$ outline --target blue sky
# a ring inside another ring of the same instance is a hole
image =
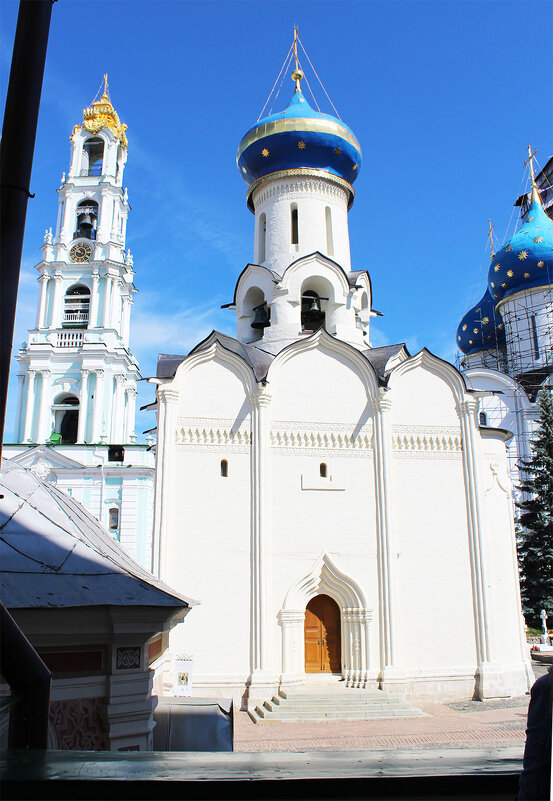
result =
[[[424,346],[445,359],[455,359],[455,332],[461,316],[483,295],[489,259],[487,248],[488,217],[492,219],[499,242],[512,233],[518,214],[511,204],[526,186],[524,163],[528,141],[537,147],[541,166],[553,154],[553,4],[547,0],[431,0],[283,1],[162,0],[61,0],[54,4],[31,186],[37,197],[29,202],[14,345],[15,350],[34,322],[38,292],[35,270],[45,229],[56,224],[58,182],[69,161],[69,135],[98,90],[104,72],[108,73],[112,100],[122,121],[128,124],[129,153],[125,177],[132,209],[126,239],[133,253],[137,284],[130,340],[144,376],[154,375],[157,352],[186,352],[214,328],[234,334],[234,313],[219,307],[231,300],[236,279],[253,254],[253,217],[245,206],[245,186],[235,167],[236,149],[243,134],[259,115],[291,43],[294,24],[340,116],[354,130],[364,152],[350,222],[353,268],[371,271],[374,307],[385,314],[371,324],[371,340],[374,345],[405,341],[413,353]],[[0,7],[0,103],[4,106],[18,6],[16,0],[2,0]],[[5,438],[10,441],[14,415],[16,366],[13,362]],[[303,64],[322,111],[333,112],[307,64]],[[286,78],[274,111],[287,105],[294,83]],[[138,432],[154,424],[150,412],[137,416]],[[138,398],[142,404],[153,398],[153,387],[143,384]]]

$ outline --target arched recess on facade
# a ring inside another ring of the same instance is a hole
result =
[[[53,423],[53,429],[52,436],[56,435],[54,441],[60,444],[73,444],[77,442],[77,438],[79,414],[79,399],[75,394],[64,392],[56,396],[52,405]]]
[[[342,676],[348,686],[361,687],[367,686],[370,665],[369,628],[372,618],[372,609],[368,608],[365,596],[358,582],[339,569],[329,555],[324,552],[306,573],[297,578],[287,591],[279,614],[282,636],[283,683],[296,682],[304,677],[304,632],[303,627],[306,606],[312,598],[318,595],[327,595],[335,601],[340,609],[341,629]]]

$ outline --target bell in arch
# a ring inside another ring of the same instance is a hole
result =
[[[313,297],[309,310],[309,312],[319,312],[320,310],[320,305],[319,300],[317,297]]]
[[[251,327],[255,329],[263,329],[266,327],[270,326],[269,316],[267,307],[266,303],[263,303],[253,309],[255,313],[254,319],[252,323],[251,322]]]

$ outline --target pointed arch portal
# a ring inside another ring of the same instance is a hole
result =
[[[317,673],[340,673],[349,686],[360,687],[367,686],[370,663],[369,655],[369,626],[372,620],[372,610],[368,609],[363,592],[357,582],[339,570],[328,555],[324,554],[315,563],[309,572],[298,579],[288,590],[279,616],[282,634],[283,683],[305,680],[306,674]]]

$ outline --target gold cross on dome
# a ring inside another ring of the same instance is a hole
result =
[[[524,167],[529,166],[532,180],[532,185],[535,185],[535,176],[534,165],[533,161],[535,156],[539,149],[535,148],[532,152],[532,148],[529,142],[528,147],[528,159],[524,163]]]
[[[491,218],[489,218],[489,226],[488,235],[487,235],[490,241],[491,247],[491,257],[493,260],[495,253],[494,247],[493,232],[494,226],[491,221]]]

